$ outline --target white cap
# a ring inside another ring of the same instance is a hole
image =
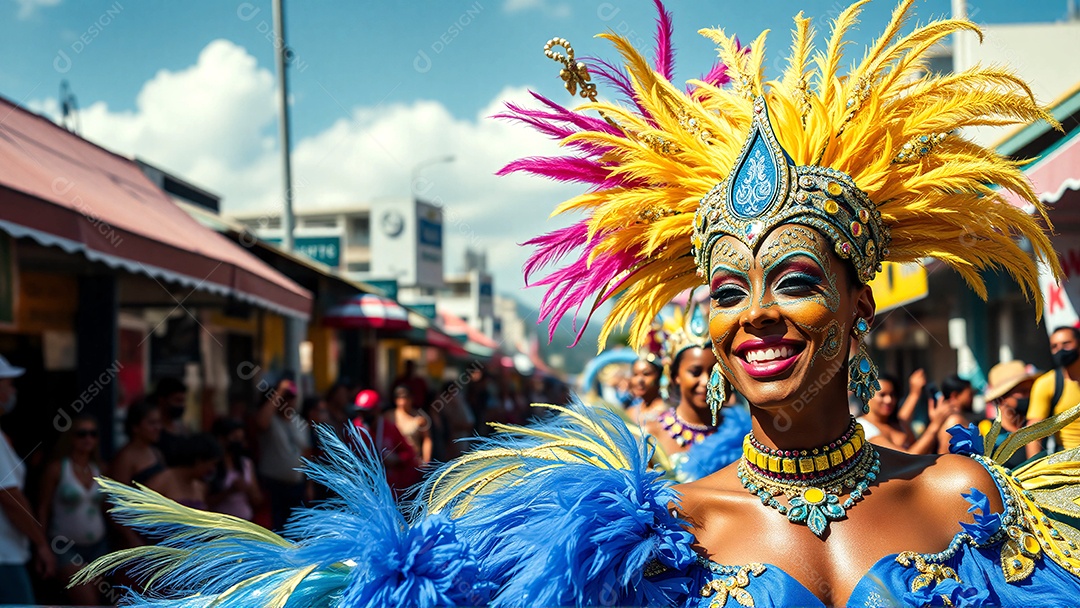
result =
[[[25,368],[14,366],[9,363],[6,358],[0,355],[0,379],[7,378],[14,378],[22,376],[25,372]]]

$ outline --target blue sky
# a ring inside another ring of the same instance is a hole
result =
[[[515,292],[522,286],[518,271],[526,254],[515,244],[559,222],[544,223],[548,212],[575,189],[524,178],[494,179],[492,173],[514,157],[549,152],[552,145],[528,133],[486,119],[504,99],[523,99],[527,87],[566,102],[554,64],[540,53],[547,38],[560,35],[572,41],[579,55],[612,56],[609,47],[591,36],[611,28],[641,45],[651,45],[655,15],[650,0],[289,1],[286,7],[289,41],[297,56],[290,73],[298,209],[409,195],[409,171],[423,160],[452,153],[455,163],[424,170],[432,194],[447,206],[448,270],[454,270],[464,246],[489,249],[499,291]],[[276,210],[278,203],[271,1],[0,0],[0,95],[47,113],[54,113],[60,80],[67,79],[79,102],[82,134],[120,153],[145,158],[224,196],[225,211]],[[847,2],[816,0],[723,1],[673,0],[678,81],[706,72],[715,55],[711,44],[696,34],[698,28],[720,26],[748,40],[769,27],[771,57],[782,57],[788,48],[791,17],[800,10],[815,18],[819,33]],[[1065,16],[1066,0],[971,0],[968,8],[976,23],[1057,21]],[[884,24],[895,3],[878,0],[867,6],[855,42],[864,45]],[[921,21],[950,12],[950,0],[920,0],[916,13]]]

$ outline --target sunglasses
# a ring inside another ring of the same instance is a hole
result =
[[[75,436],[79,438],[94,437],[96,438],[98,435],[98,430],[79,430],[75,432]]]

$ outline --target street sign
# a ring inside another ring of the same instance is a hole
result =
[[[876,304],[876,312],[879,313],[911,303],[926,297],[928,293],[928,282],[926,270],[920,263],[914,263],[902,264],[890,262],[883,262],[882,269],[870,283]]]
[[[295,252],[306,256],[318,262],[333,268],[339,268],[341,264],[341,249],[342,239],[341,235],[320,235],[316,236],[298,235],[293,237]],[[266,237],[265,241],[280,246],[282,242],[281,237]]]
[[[369,280],[364,280],[364,283],[382,292],[382,295],[393,300],[397,300],[398,292],[398,281],[395,279],[373,279]]]
[[[420,303],[416,304],[407,305],[416,312],[425,317],[434,320],[437,316],[436,307],[435,303]]]

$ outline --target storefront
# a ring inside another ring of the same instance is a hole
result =
[[[261,315],[305,320],[311,314],[312,294],[285,277],[241,247],[195,221],[146,178],[134,162],[103,149],[10,102],[0,99],[0,192],[0,262],[0,351],[14,363],[29,370],[19,382],[20,407],[4,428],[18,427],[22,432],[9,434],[32,447],[35,442],[48,444],[73,416],[85,412],[97,417],[102,430],[102,446],[107,456],[116,446],[115,431],[127,405],[165,375],[177,375],[194,383],[193,400],[204,401],[203,388],[215,381],[207,361],[206,344],[219,339],[205,326],[212,315],[241,311],[247,319]]]

